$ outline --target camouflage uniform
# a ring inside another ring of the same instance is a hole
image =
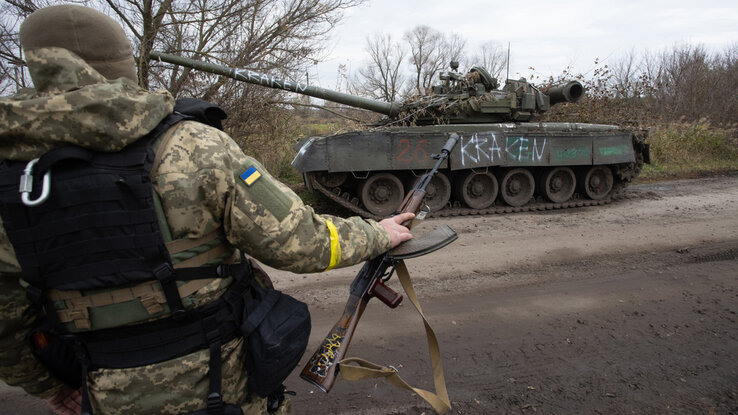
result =
[[[318,215],[285,186],[276,180],[254,159],[244,154],[230,137],[217,129],[192,121],[184,121],[169,129],[157,142],[157,158],[150,175],[155,191],[160,197],[166,223],[162,225],[162,233],[174,240],[194,240],[219,230],[230,257],[236,257],[239,250],[273,267],[303,273],[356,264],[390,248],[390,237],[377,222]],[[98,151],[116,151],[145,135],[173,110],[173,98],[166,91],[146,92],[129,79],[107,80],[74,53],[62,48],[38,48],[26,51],[26,58],[36,89],[24,91],[13,97],[0,99],[0,158],[27,161],[57,147],[74,144]],[[203,409],[208,390],[208,349],[165,362],[127,369],[102,369],[89,373],[88,382],[93,406],[102,414],[130,413],[173,414]],[[17,261],[4,229],[0,226],[0,377],[9,384],[22,387],[29,393],[42,397],[51,396],[61,385],[34,360],[21,340],[36,316],[26,300]],[[265,412],[265,400],[247,394],[242,338],[223,344],[223,397],[225,402],[240,404],[247,414]],[[224,291],[231,279],[214,280],[184,299],[189,308],[211,301]],[[239,176],[252,166],[262,175],[248,187]],[[186,259],[173,256],[173,263]]]

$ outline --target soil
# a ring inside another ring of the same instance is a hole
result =
[[[416,236],[445,223],[457,231],[458,240],[434,254],[406,261],[424,312],[438,335],[452,411],[457,414],[488,414],[492,413],[599,414],[663,413],[738,414],[738,174],[699,179],[671,181],[630,186],[626,199],[604,206],[530,213],[430,219],[414,227]],[[416,395],[378,380],[351,382],[339,379],[328,395],[298,378],[297,374],[342,311],[349,285],[358,270],[357,266],[322,274],[299,275],[273,270],[269,273],[281,289],[308,303],[314,319],[311,340],[305,357],[286,384],[298,394],[292,398],[294,414],[432,414],[432,408]],[[348,354],[398,368],[401,376],[413,386],[434,390],[422,321],[409,301],[392,310],[375,300],[370,303],[360,322]],[[0,387],[1,413],[48,414],[41,402],[5,385]],[[399,291],[399,284],[394,277],[388,284]]]

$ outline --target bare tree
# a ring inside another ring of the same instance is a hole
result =
[[[438,72],[448,65],[451,60],[458,60],[462,56],[466,42],[463,38],[455,34],[446,35],[427,26],[418,26],[405,34],[405,39],[410,47],[410,53],[409,62],[413,69],[414,86],[413,84],[414,93],[423,94],[432,84]]]
[[[615,95],[615,97],[628,99],[640,95],[641,90],[640,86],[642,70],[637,60],[636,50],[632,49],[616,61],[610,65],[612,77],[610,79]]]
[[[715,100],[721,107],[718,110],[719,121],[725,124],[738,124],[738,93],[735,92],[738,87],[738,42],[733,42],[723,53],[716,58],[715,65],[717,69],[717,76],[720,81],[716,87],[719,95]]]
[[[29,83],[26,72],[24,69],[24,62],[18,40],[17,29],[20,18],[7,12],[10,7],[7,3],[0,6],[0,14],[3,16],[0,19],[0,95],[7,95],[13,93],[17,88],[27,87]]]
[[[661,103],[662,109],[672,114],[692,120],[699,119],[701,115],[710,112],[708,95],[713,91],[709,58],[705,49],[701,46],[684,45],[680,47],[675,47],[671,52],[664,52],[661,56],[662,78],[660,82],[665,93]]]
[[[165,18],[172,8],[172,0],[155,1],[151,0],[140,1],[126,0],[117,1],[111,0],[104,0],[104,5],[115,14],[134,37],[137,48],[137,59],[139,83],[145,88],[149,88],[149,74],[150,66],[148,60],[149,53],[153,50],[154,44],[165,22]],[[98,8],[105,8],[99,5]]]
[[[180,69],[163,75],[160,69],[150,73],[149,52],[155,48],[192,57],[217,61],[264,70],[280,67],[283,76],[305,66],[318,56],[326,35],[340,19],[344,10],[364,2],[364,0],[160,0],[91,0],[79,2],[103,11],[117,18],[131,35],[138,58],[139,80],[146,88],[151,80],[158,86],[167,86],[176,95],[184,91],[215,96],[222,83],[206,86],[196,80],[190,81],[190,70]],[[31,0],[10,0],[3,11],[3,22],[11,35],[18,30],[12,25],[37,8],[61,1],[35,2]],[[3,35],[3,44],[13,47],[12,42],[7,43]]]
[[[353,84],[356,91],[372,97],[390,102],[395,101],[404,83],[400,68],[405,56],[405,51],[401,45],[392,41],[391,35],[375,34],[373,38],[367,38],[366,50],[369,54],[370,60],[368,64],[359,70],[359,74]]]

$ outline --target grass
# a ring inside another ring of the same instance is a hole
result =
[[[726,128],[713,126],[706,122],[702,121],[694,123],[672,123],[651,128],[647,142],[650,144],[651,164],[645,166],[636,182],[649,182],[664,179],[701,177],[718,173],[738,171],[738,138],[735,128]]]
[[[302,133],[307,136],[316,136],[329,135],[342,128],[342,125],[338,123],[320,123],[313,122],[304,125],[301,130]]]

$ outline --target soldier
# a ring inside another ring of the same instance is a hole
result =
[[[401,223],[412,218],[412,213],[377,222],[354,217],[346,219],[317,214],[220,130],[195,120],[171,119],[175,99],[166,91],[149,92],[138,87],[132,49],[121,27],[112,19],[92,9],[72,4],[41,9],[30,15],[21,26],[20,39],[35,88],[0,101],[0,206],[0,376],[7,384],[22,387],[27,393],[47,399],[58,413],[79,413],[80,394],[72,380],[67,387],[57,375],[69,373],[39,364],[27,343],[40,355],[64,333],[75,334],[74,350],[83,369],[82,404],[104,414],[253,414],[276,410],[282,397],[259,398],[248,388],[243,337],[210,339],[212,332],[185,338],[207,337],[208,344],[190,345],[186,352],[161,360],[161,355],[124,362],[113,356],[106,365],[96,365],[95,347],[87,341],[104,343],[95,333],[106,332],[105,345],[113,348],[141,341],[142,332],[159,335],[190,322],[200,330],[207,325],[192,310],[225,310],[220,304],[239,298],[248,305],[247,288],[232,295],[238,283],[253,284],[260,271],[242,253],[274,267],[300,273],[316,272],[363,262],[412,237]],[[140,160],[149,160],[126,176],[116,170]],[[36,187],[19,196],[17,187],[21,176]],[[129,201],[120,205],[98,202],[106,191],[111,199]],[[27,335],[44,314],[48,325]],[[76,153],[58,152],[69,144],[83,148]],[[33,174],[46,162],[44,178]],[[36,197],[40,186],[50,195]],[[289,412],[289,400],[277,410]],[[136,263],[125,255],[147,258]],[[95,200],[94,208],[85,208],[88,199]],[[133,184],[136,175],[150,178]],[[59,160],[47,161],[55,151]],[[111,176],[118,177],[113,184],[106,184]],[[119,353],[126,358],[140,353]]]

